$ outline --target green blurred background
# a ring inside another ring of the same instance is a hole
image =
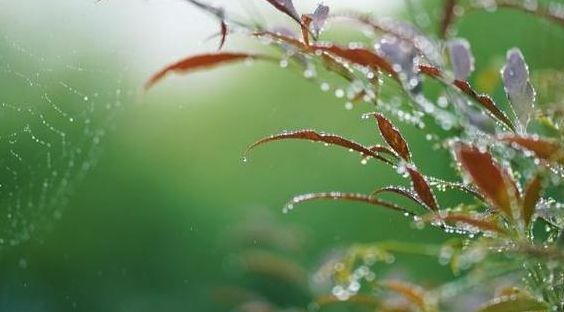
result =
[[[251,278],[233,262],[243,251],[269,249],[312,272],[334,248],[377,241],[440,242],[447,236],[435,229],[414,230],[406,218],[377,208],[356,204],[327,202],[307,203],[287,216],[280,209],[293,194],[338,190],[367,193],[384,185],[404,183],[391,169],[374,163],[363,166],[356,155],[334,148],[300,142],[277,143],[256,150],[246,164],[241,159],[246,145],[261,137],[287,129],[313,128],[338,133],[367,144],[382,142],[372,122],[360,120],[361,113],[373,110],[366,104],[345,111],[343,102],[295,73],[269,64],[240,65],[185,77],[171,78],[148,93],[139,91],[144,79],[161,66],[189,53],[214,50],[216,43],[202,40],[217,30],[215,23],[180,1],[105,1],[99,4],[85,0],[24,3],[0,0],[0,102],[2,167],[11,166],[12,150],[22,155],[15,170],[30,171],[15,182],[3,172],[1,222],[4,228],[0,253],[0,311],[226,311],[229,307],[218,303],[217,290],[233,285],[271,290],[275,301],[284,307],[289,301],[306,304],[308,294],[290,293],[279,275],[260,282]],[[507,48],[520,46],[533,72],[548,68],[562,69],[564,65],[564,30],[519,12],[500,11],[495,13],[475,12],[459,23],[459,35],[469,39],[477,59],[476,84],[505,102],[497,76]],[[64,167],[69,176],[62,195],[56,192],[62,178],[52,178],[46,196],[54,198],[52,205],[26,206],[24,201],[39,198],[37,187],[54,169],[43,164],[45,149],[33,143],[22,129],[29,125],[36,136],[57,142],[41,124],[41,113],[57,128],[65,133],[69,144],[79,155],[74,161],[86,167],[69,166],[69,158],[52,151],[53,165]],[[408,127],[404,129],[419,167],[426,173],[445,178],[455,178],[453,168],[443,166],[450,159],[447,152],[433,150],[422,132]],[[387,270],[432,285],[450,278],[449,268],[441,267],[433,257],[399,257]],[[381,16],[392,14],[408,16],[402,7],[391,8],[381,1],[362,1],[362,9],[371,9]],[[228,49],[261,48],[241,39],[231,39]],[[426,1],[431,18],[439,14],[441,1]],[[33,113],[12,114],[6,105],[32,109]],[[455,204],[458,199],[455,195],[439,194],[443,204]],[[35,225],[31,234],[21,237],[22,223]],[[11,184],[20,185],[20,195],[7,194]],[[8,214],[19,213],[20,224],[14,226]],[[316,1],[304,1],[299,8],[312,9]],[[10,144],[9,135],[17,131],[18,142]],[[10,245],[11,236],[19,236],[21,241]],[[266,17],[274,12],[260,7]],[[13,204],[18,197],[24,204]]]

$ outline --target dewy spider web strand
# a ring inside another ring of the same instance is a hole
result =
[[[128,94],[122,90],[121,80],[115,71],[97,68],[90,70],[74,55],[43,56],[33,48],[28,48],[26,44],[4,35],[0,40],[0,249],[32,239],[41,238],[41,234],[60,218],[75,185],[86,174],[96,161],[101,148],[100,144],[116,116],[121,103]],[[105,80],[110,83],[98,83]]]

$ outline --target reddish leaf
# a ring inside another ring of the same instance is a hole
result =
[[[500,234],[506,234],[505,230],[492,220],[479,216],[464,213],[456,212],[451,212],[444,214],[442,212],[440,216],[433,215],[430,219],[436,220],[437,218],[442,221],[449,223],[461,223],[478,229],[483,232],[494,232]]]
[[[397,156],[394,151],[393,151],[389,148],[385,146],[377,145],[373,145],[375,146],[370,146],[369,149],[375,152],[388,154],[389,155],[394,157],[398,157]]]
[[[564,164],[564,152],[561,145],[556,141],[551,141],[538,138],[534,137],[529,137],[514,135],[505,135],[498,138],[498,139],[504,142],[517,145],[530,151],[534,152],[536,156],[544,160],[556,162],[560,164]]]
[[[261,31],[259,32],[255,32],[254,35],[260,37],[269,37],[273,39],[277,40],[295,48],[300,51],[306,53],[310,50],[309,47],[297,39],[286,35],[281,33],[277,33],[269,31]]]
[[[181,60],[166,67],[154,74],[145,84],[145,89],[148,89],[165,77],[168,74],[172,72],[180,73],[184,73],[213,67],[227,63],[244,60],[249,58],[256,59],[270,59],[269,57],[265,56],[242,53],[236,53],[222,52],[224,53],[207,54],[192,56]]]
[[[267,1],[273,6],[277,9],[290,17],[294,20],[301,25],[302,23],[300,16],[296,10],[293,4],[292,0],[265,0]]]
[[[356,79],[353,72],[348,68],[340,62],[334,59],[334,57],[328,54],[322,54],[321,58],[326,69],[335,73],[339,75],[348,81],[351,82],[355,81]],[[365,92],[361,92],[359,93],[365,94]]]
[[[512,195],[518,197],[518,191],[507,173],[503,170],[499,166],[488,152],[481,152],[478,148],[464,144],[459,144],[455,149],[457,159],[469,176],[473,182],[492,206],[499,211],[503,213],[509,218],[513,218],[511,207],[512,203]]]
[[[315,50],[327,52],[353,63],[362,66],[370,68],[374,70],[382,70],[387,73],[397,78],[397,73],[393,69],[392,65],[389,64],[388,61],[383,58],[375,53],[367,49],[359,48],[347,48],[341,47],[337,45],[331,45],[325,46],[321,45],[312,46]]]
[[[541,182],[541,178],[538,176],[532,180],[526,188],[524,195],[523,201],[522,214],[522,218],[524,222],[527,228],[531,222],[536,209],[536,205],[539,200],[541,196],[542,185]]]
[[[228,29],[226,23],[222,20],[220,23],[220,31],[221,37],[219,46],[218,50],[221,50],[225,44],[228,31]]]
[[[390,147],[404,160],[408,162],[412,161],[411,160],[411,154],[407,143],[397,128],[387,119],[383,115],[379,113],[374,113],[380,132],[382,136]]]
[[[194,0],[186,0],[191,3],[197,7],[214,15],[218,18],[222,20],[224,19],[225,15],[225,13],[223,9],[219,7],[208,4],[200,1]]]
[[[509,118],[500,110],[492,99],[487,95],[477,93],[467,81],[459,80],[454,80],[452,85],[464,93],[475,101],[488,111],[492,115],[501,122],[509,128],[510,130],[515,131],[515,127]],[[433,78],[437,79],[446,84],[451,85],[445,78],[441,70],[437,67],[426,64],[422,64],[418,66],[422,73]]]
[[[201,9],[214,15],[219,19],[220,23],[220,39],[219,50],[221,50],[225,43],[227,34],[227,26],[225,22],[225,13],[223,8],[214,6],[206,3],[195,0],[186,0]]]
[[[309,15],[303,15],[302,18],[302,23],[301,27],[303,40],[306,46],[310,46],[309,33],[310,35],[310,29],[309,29],[312,22],[312,17]]]
[[[389,193],[394,193],[402,196],[410,200],[427,209],[428,209],[428,206],[419,198],[417,194],[415,194],[410,190],[400,187],[393,186],[389,186],[387,187],[381,188],[373,192],[371,195],[375,196],[379,194],[388,192]]]
[[[436,212],[439,209],[436,198],[431,188],[423,175],[422,175],[414,168],[408,165],[406,168],[410,176],[412,183],[413,188],[422,202],[431,210]]]
[[[307,201],[328,199],[333,200],[355,201],[384,207],[392,210],[401,212],[406,215],[413,216],[414,214],[408,210],[397,205],[386,201],[380,200],[371,196],[362,194],[354,193],[328,192],[322,193],[313,193],[301,195],[292,198],[290,202],[286,205],[286,209],[290,209],[293,208],[293,205],[302,203]]]
[[[286,132],[270,136],[262,139],[249,146],[246,153],[258,146],[269,142],[281,140],[294,139],[305,140],[317,142],[322,142],[328,144],[335,145],[359,152],[364,156],[369,156],[380,160],[389,163],[389,161],[381,156],[379,154],[360,144],[336,135],[331,134],[319,133],[313,130],[300,130],[298,131]]]
[[[485,200],[482,194],[474,189],[473,187],[470,187],[460,183],[441,181],[442,185],[447,188],[459,190],[466,193],[471,195],[480,200],[483,201]]]
[[[323,63],[327,69],[341,76],[349,81],[353,81],[356,79],[351,70],[335,59],[336,57],[344,59],[350,62],[358,64],[362,66],[368,66],[374,69],[378,69],[377,62],[386,62],[382,59],[371,59],[379,57],[373,53],[367,50],[363,52],[355,51],[349,51],[348,49],[332,46],[334,47],[308,45],[292,37],[283,34],[266,31],[262,31],[260,32],[256,32],[254,35],[259,37],[266,36],[293,47],[299,51],[306,54],[312,54],[316,51],[324,51],[332,54],[322,54],[321,57]],[[365,58],[356,57],[361,54],[366,54]],[[304,34],[304,40],[308,40],[306,38],[309,34]],[[373,54],[371,57],[366,55]],[[369,64],[376,64],[372,66]]]

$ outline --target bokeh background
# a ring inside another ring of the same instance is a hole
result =
[[[298,73],[268,64],[238,65],[183,77],[172,77],[145,94],[141,89],[144,80],[160,67],[186,55],[217,49],[217,41],[206,39],[218,30],[214,20],[180,0],[96,0],[0,1],[0,148],[2,161],[0,221],[0,311],[229,311],[231,297],[246,296],[239,288],[266,291],[278,305],[307,304],[311,280],[301,271],[313,272],[334,250],[354,244],[389,240],[436,243],[447,236],[436,229],[414,230],[408,219],[376,208],[357,204],[326,202],[308,203],[285,215],[280,209],[293,194],[337,190],[367,193],[383,185],[405,183],[393,171],[378,164],[361,165],[357,156],[342,150],[301,142],[278,143],[255,151],[248,162],[241,161],[245,147],[260,137],[287,129],[314,128],[338,133],[367,144],[381,142],[373,123],[360,120],[361,113],[374,109],[365,104],[346,111],[342,100],[300,77]],[[459,35],[469,39],[477,59],[475,81],[479,89],[493,93],[502,103],[504,99],[498,76],[507,48],[520,46],[533,72],[549,68],[564,69],[564,29],[515,11],[474,12],[458,23]],[[434,257],[400,257],[381,270],[433,285],[450,278],[449,268],[440,266]],[[453,168],[443,166],[451,156],[445,151],[435,151],[422,132],[405,126],[405,133],[421,170],[442,178],[454,178]],[[217,1],[243,18],[274,24],[291,24],[259,0]],[[371,0],[355,1],[326,0],[335,10],[351,7],[384,16],[411,18],[402,1]],[[251,41],[236,37],[229,39],[226,50],[265,49]],[[421,2],[432,18],[427,31],[435,31],[434,19],[439,15],[441,1],[431,0]],[[303,0],[296,4],[301,11],[310,11],[318,1]],[[440,194],[442,201],[453,205],[459,199],[454,195]],[[270,269],[255,265],[253,261],[270,264]],[[345,36],[351,28],[335,35]]]

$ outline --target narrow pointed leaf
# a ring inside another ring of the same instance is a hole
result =
[[[309,39],[310,33],[310,28],[312,21],[312,19],[310,15],[303,15],[302,18],[301,30],[302,32],[303,42],[304,42],[306,46],[310,46],[310,37]]]
[[[504,88],[508,98],[511,103],[519,121],[523,128],[525,130],[533,112],[535,99],[536,95],[532,85],[529,79],[529,72],[528,67],[520,50],[515,47],[507,52],[507,58],[506,63],[502,70],[502,76],[504,84]]]
[[[410,176],[412,183],[413,188],[422,202],[431,210],[436,212],[439,209],[437,201],[434,193],[423,175],[420,174],[416,169],[411,166],[407,166],[407,170]]]
[[[355,142],[333,134],[320,133],[313,130],[298,130],[300,131],[285,132],[267,137],[260,140],[249,146],[246,152],[247,153],[256,147],[270,142],[282,140],[293,139],[304,140],[316,142],[322,142],[328,144],[335,145],[359,152],[364,156],[368,156],[387,162],[387,160],[375,152],[360,144]]]
[[[397,157],[396,153],[388,147],[379,145],[373,145],[375,146],[370,146],[369,149],[373,151],[378,153],[382,153],[395,157]]]
[[[290,17],[297,22],[297,23],[302,24],[299,13],[298,13],[293,4],[293,0],[265,0],[268,2],[277,9]]]
[[[528,227],[532,220],[536,209],[536,206],[541,196],[542,184],[541,178],[537,175],[527,186],[524,194],[522,212],[522,217],[526,227]]]
[[[294,206],[292,205],[300,204],[304,202],[316,200],[334,200],[349,201],[360,202],[377,206],[385,207],[386,208],[403,213],[403,214],[413,216],[414,214],[408,210],[397,205],[383,200],[378,199],[372,196],[362,194],[354,193],[328,192],[323,192],[321,193],[313,193],[301,195],[294,197],[286,206],[287,210]]]
[[[451,85],[468,96],[485,109],[494,117],[501,122],[511,130],[515,132],[515,127],[509,118],[497,106],[490,96],[483,94],[478,94],[467,81],[455,79],[453,83],[448,82],[443,73],[438,67],[426,64],[419,64],[419,70],[424,74],[438,80],[448,85]]]
[[[375,53],[367,49],[361,48],[346,48],[335,45],[324,46],[322,45],[318,45],[314,46],[315,50],[327,52],[353,63],[362,66],[367,67],[374,70],[382,70],[385,72],[394,76],[397,76],[391,64],[387,60]]]
[[[227,36],[228,30],[228,28],[225,22],[225,21],[222,20],[220,23],[220,42],[218,50],[221,50],[225,44]]]
[[[475,147],[461,143],[455,147],[456,156],[457,160],[483,195],[492,206],[494,208],[503,213],[512,220],[512,210],[511,212],[512,199],[510,194],[517,194],[514,184],[510,183],[508,174],[496,163],[491,155],[487,152],[483,152]],[[513,187],[513,193],[509,192]]]
[[[458,212],[450,212],[446,213],[441,213],[440,216],[435,215],[431,216],[431,220],[435,220],[438,219],[447,223],[462,224],[470,226],[475,228],[483,232],[494,232],[500,234],[504,234],[507,232],[499,226],[495,221],[488,218],[470,214]]]
[[[387,143],[401,158],[407,162],[411,162],[411,154],[407,143],[399,131],[389,120],[379,113],[375,113],[374,116],[377,122],[378,127],[381,134],[384,139]]]
[[[386,155],[390,156],[394,159],[392,160],[388,160],[385,162],[392,166],[394,165],[394,161],[397,160],[398,156],[392,150],[385,146],[375,145],[376,146],[372,146],[368,147],[368,149],[382,156],[383,158],[388,159],[388,158],[383,156]],[[364,155],[361,161],[363,164],[369,160],[369,159],[373,157],[369,155]]]
[[[221,20],[223,20],[225,16],[225,12],[222,8],[208,4],[204,2],[195,0],[185,0],[197,7],[214,15]]]
[[[470,45],[468,41],[460,38],[451,40],[447,43],[447,47],[455,78],[455,79],[460,80],[467,80],[470,75],[474,70],[474,58],[470,49]]]
[[[518,146],[533,152],[538,158],[557,163],[564,165],[564,151],[561,145],[556,141],[541,139],[536,137],[532,137],[513,135],[504,135],[497,138],[504,142]]]
[[[187,1],[195,6],[216,16],[220,23],[220,41],[218,50],[222,49],[225,43],[228,31],[227,25],[225,21],[225,12],[223,8],[214,6],[200,1],[194,0],[185,0]]]
[[[526,296],[504,296],[496,298],[487,303],[478,310],[478,312],[534,312],[547,311],[548,305],[534,298]]]
[[[400,195],[405,198],[410,200],[427,209],[428,209],[427,205],[412,191],[404,188],[403,187],[393,186],[389,186],[382,188],[378,189],[371,194],[371,195],[376,196],[383,193],[394,193]]]
[[[237,53],[221,52],[223,53],[205,54],[193,56],[183,59],[164,68],[152,75],[145,85],[145,89],[148,89],[161,80],[167,75],[172,72],[179,73],[186,73],[198,70],[206,69],[225,64],[248,59],[271,59],[265,56],[242,53]]]

